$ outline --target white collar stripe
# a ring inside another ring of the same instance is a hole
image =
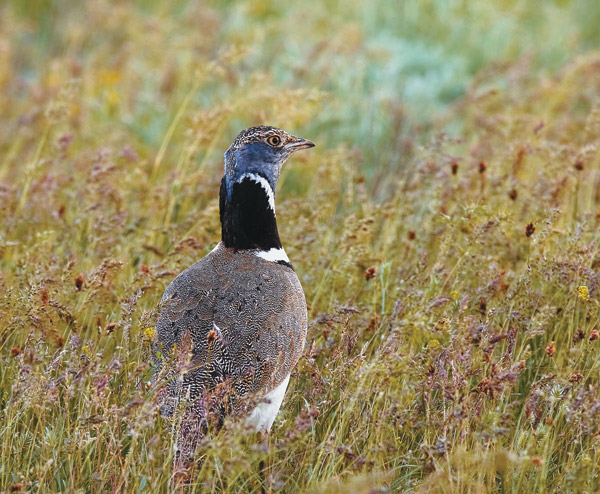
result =
[[[274,193],[268,181],[263,177],[259,175],[251,173],[248,173],[243,176],[244,179],[245,177],[249,178],[262,186],[265,191],[267,195],[270,208],[275,212]]]
[[[275,262],[283,261],[289,263],[290,263],[289,259],[283,248],[272,248],[267,251],[259,251],[255,253],[255,255],[264,259],[268,261]]]

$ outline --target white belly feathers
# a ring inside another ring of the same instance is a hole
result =
[[[251,427],[255,428],[259,432],[269,432],[280,408],[290,379],[290,374],[278,386],[264,396],[261,401],[246,419],[246,424]]]

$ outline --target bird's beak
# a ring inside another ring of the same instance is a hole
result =
[[[292,141],[285,145],[285,146],[290,152],[294,152],[301,149],[305,149],[314,147],[316,145],[312,141],[294,136]]]

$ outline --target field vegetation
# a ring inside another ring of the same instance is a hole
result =
[[[171,492],[176,483],[171,470],[173,435],[157,409],[149,361],[154,311],[165,287],[177,273],[210,251],[219,240],[218,197],[223,152],[242,127],[270,123],[317,142],[316,149],[292,157],[279,182],[277,208],[281,238],[301,280],[310,307],[307,349],[291,378],[286,399],[268,441],[261,442],[233,421],[198,446],[204,461],[184,491],[224,493],[253,492],[363,493],[600,492],[600,233],[600,52],[593,50],[600,18],[600,4],[584,0],[547,2],[431,0],[420,2],[217,2],[145,2],[9,0],[0,7],[0,492]]]

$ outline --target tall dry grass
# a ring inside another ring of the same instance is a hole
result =
[[[555,39],[533,55],[491,65],[494,48],[487,52],[474,41],[463,55],[456,39],[456,59],[475,60],[452,82],[460,86],[450,108],[435,100],[436,119],[419,122],[409,94],[388,97],[394,87],[383,71],[387,55],[374,49],[374,32],[384,14],[366,13],[362,23],[340,20],[330,45],[310,45],[295,54],[294,46],[279,45],[291,61],[268,66],[287,27],[291,40],[326,32],[325,15],[335,8],[334,2],[309,14],[323,24],[296,26],[278,3],[243,3],[240,7],[175,2],[168,11],[156,5],[87,3],[62,11],[59,3],[33,2],[30,13],[12,2],[1,7],[0,110],[0,490],[4,492],[169,492],[173,437],[156,410],[156,389],[149,387],[152,312],[168,282],[180,271],[210,251],[219,238],[217,195],[224,151],[239,128],[258,122],[272,123],[317,141],[317,149],[291,160],[281,177],[277,200],[281,238],[302,282],[309,304],[309,336],[305,355],[294,372],[282,410],[266,445],[233,423],[198,447],[205,460],[188,490],[197,492],[594,492],[599,490],[598,223],[600,222],[600,54],[567,57]],[[383,24],[411,20],[415,40],[428,19],[440,19],[443,13],[407,10]],[[343,84],[365,62],[365,81],[357,93],[354,85]],[[388,96],[379,100],[370,77],[390,84]],[[507,32],[528,16],[527,8],[507,23]],[[480,32],[495,11],[481,7]],[[551,18],[560,6],[549,4],[542,13]],[[573,24],[556,27],[557,33],[573,33]],[[580,16],[581,3],[563,12]],[[445,14],[456,20],[464,14],[460,9]],[[546,66],[535,55],[555,56]]]

